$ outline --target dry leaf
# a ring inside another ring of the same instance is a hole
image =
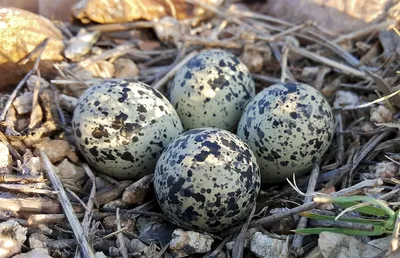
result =
[[[353,31],[363,28],[370,22],[378,18],[383,14],[387,12],[387,8],[393,5],[395,1],[391,0],[372,0],[368,1],[358,0],[349,0],[345,1],[341,0],[270,0],[266,3],[262,3],[262,8],[257,3],[252,9],[259,11],[261,8],[264,13],[295,24],[300,24],[310,20],[318,23],[318,25],[336,35]]]
[[[165,16],[171,16],[178,19],[197,18],[203,17],[208,13],[202,8],[189,3],[184,0],[173,0],[169,1],[159,0],[84,0],[77,3],[73,8],[73,15],[78,19],[85,23],[93,21],[100,23],[113,23],[128,22],[141,19],[148,20],[152,20],[159,19]],[[200,0],[209,4],[220,4],[221,0]]]
[[[26,64],[17,63],[26,57],[33,50],[46,38],[50,39],[41,57],[40,68],[41,73],[45,78],[54,72],[53,63],[62,60],[61,52],[63,48],[62,34],[52,22],[45,18],[27,11],[15,8],[0,8],[0,88],[3,86],[18,83],[22,78],[33,66],[33,62],[36,58],[37,54]]]

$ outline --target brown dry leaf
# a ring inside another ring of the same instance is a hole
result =
[[[30,61],[25,64],[19,63],[46,38],[50,39],[41,57],[40,68],[41,73],[45,78],[54,72],[53,63],[63,59],[61,53],[63,49],[62,34],[52,22],[45,18],[27,11],[15,8],[0,8],[0,72],[0,87],[7,85],[18,83],[22,78],[33,66],[33,61],[37,58],[37,53],[33,55]]]
[[[270,0],[266,3],[262,3],[262,8],[257,4],[251,9],[258,10],[262,9],[264,13],[295,24],[300,24],[310,20],[318,23],[318,25],[336,35],[357,30],[365,27],[367,23],[371,22],[387,12],[387,9],[395,4],[393,0],[371,0],[367,1],[361,0],[349,0],[345,1],[341,0]]]
[[[113,23],[128,22],[141,19],[148,20],[152,20],[159,19],[165,16],[172,16],[178,19],[197,18],[201,18],[208,14],[204,9],[198,6],[188,3],[184,0],[173,0],[169,1],[159,0],[90,0],[82,0],[73,7],[73,16],[85,23],[92,21],[100,23]],[[213,4],[220,4],[221,0],[200,0],[206,3]]]

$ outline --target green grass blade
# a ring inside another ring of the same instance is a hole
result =
[[[339,228],[314,228],[298,229],[294,231],[297,234],[305,235],[314,234],[318,234],[322,232],[328,232],[339,233],[348,235],[369,236],[377,236],[381,235],[385,233],[382,228],[383,227],[376,226],[373,231],[368,231],[351,229]]]
[[[353,223],[368,224],[373,225],[384,226],[386,221],[384,220],[365,219],[363,218],[346,218],[340,217],[340,218],[336,220],[337,221],[351,222]],[[336,219],[336,216],[322,215],[309,212],[303,212],[298,215],[305,217],[306,217],[310,219],[319,220],[324,220],[335,221],[335,217]]]

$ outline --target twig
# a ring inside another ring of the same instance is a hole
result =
[[[9,108],[16,97],[18,93],[25,84],[25,83],[29,78],[29,77],[35,73],[37,69],[38,69],[42,54],[48,41],[47,37],[43,42],[36,47],[32,52],[37,50],[40,49],[39,55],[38,56],[35,61],[33,68],[29,71],[19,83],[10,96],[2,112],[0,119],[0,121],[4,121],[5,118]]]
[[[55,189],[59,194],[59,200],[62,206],[73,231],[75,237],[80,246],[83,257],[90,257],[88,258],[95,257],[92,247],[89,244],[87,239],[84,234],[83,230],[76,216],[71,204],[63,187],[59,179],[53,169],[52,165],[50,161],[45,153],[41,151],[40,153],[46,169],[50,180],[52,184]]]
[[[288,45],[289,49],[294,52],[300,55],[304,56],[313,60],[317,62],[319,62],[329,66],[340,70],[344,73],[348,75],[351,75],[365,79],[368,76],[363,72],[358,70],[351,67],[338,62],[311,52],[303,48],[292,46],[294,45]]]
[[[166,244],[154,257],[155,258],[161,258],[164,254],[168,248],[170,244],[170,243]]]
[[[191,59],[196,55],[199,53],[197,51],[193,51],[187,55],[180,61],[166,74],[165,74],[163,78],[162,78],[152,86],[153,88],[158,90],[166,83],[172,79],[180,68],[184,65]]]
[[[318,178],[320,170],[318,163],[316,163],[313,168],[311,174],[306,194],[306,198],[305,196],[304,201],[305,204],[311,202],[312,202],[312,198],[313,198],[311,194],[314,193]],[[295,256],[298,257],[302,255],[304,253],[303,246],[302,247],[304,236],[296,234],[294,237],[292,244],[292,250]],[[298,223],[297,228],[298,229],[303,229],[306,227],[308,220],[306,217],[301,217]]]
[[[242,258],[243,256],[245,241],[247,230],[252,219],[254,215],[256,207],[256,205],[253,205],[253,207],[248,217],[236,239],[234,243],[234,246],[232,251],[232,255],[233,257]]]
[[[216,258],[218,255],[229,241],[232,239],[232,235],[228,235],[230,236],[225,237],[223,240],[214,251],[209,254],[210,255],[206,255],[202,258]]]
[[[119,232],[117,235],[117,240],[119,244],[119,248],[120,254],[121,254],[123,258],[129,258],[127,249],[126,249],[124,237],[122,232]],[[119,208],[117,208],[116,213],[116,218],[117,230],[120,231],[121,229],[121,222],[120,217]]]

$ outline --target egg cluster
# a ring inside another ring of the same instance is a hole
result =
[[[300,174],[307,172],[315,161],[322,156],[328,147],[333,133],[333,117],[328,102],[318,91],[307,85],[296,83],[283,83],[270,86],[256,95],[254,83],[246,66],[231,53],[216,49],[202,52],[187,62],[177,73],[171,84],[169,99],[165,98],[161,93],[142,83],[122,80],[106,81],[85,91],[79,100],[72,123],[77,147],[89,163],[100,172],[122,179],[136,179],[153,172],[155,195],[160,207],[171,221],[184,227],[210,232],[219,232],[237,224],[245,219],[254,205],[262,182],[267,183],[281,182],[295,173]]]

